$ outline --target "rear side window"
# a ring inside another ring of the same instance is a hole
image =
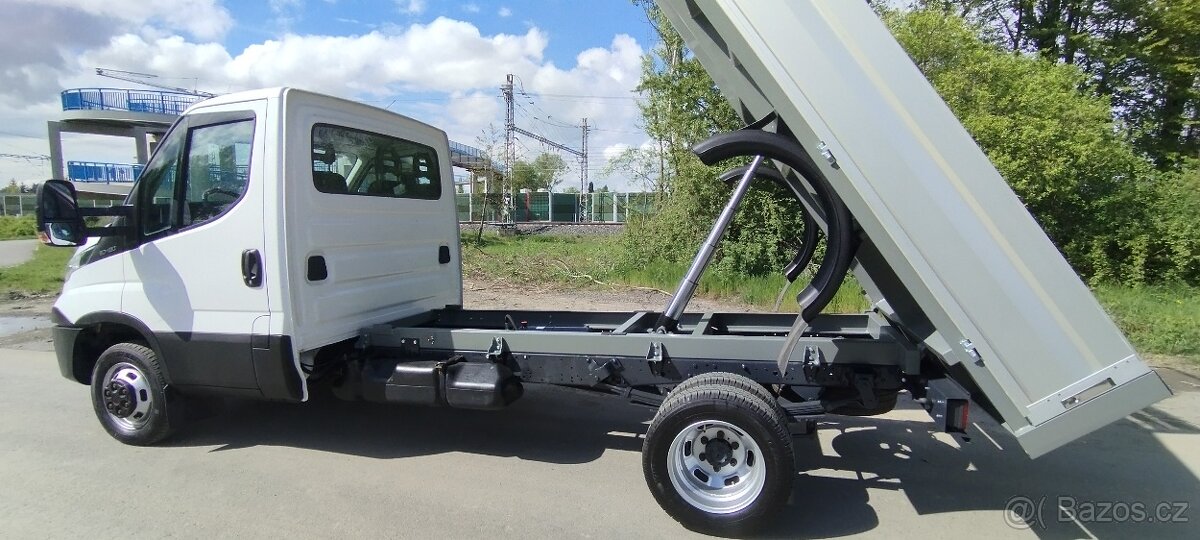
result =
[[[356,129],[325,124],[316,124],[312,130],[312,174],[316,190],[326,193],[432,200],[440,199],[442,190],[436,152],[430,147],[398,138]]]

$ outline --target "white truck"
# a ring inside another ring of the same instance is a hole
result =
[[[795,469],[790,431],[808,430],[821,415],[877,415],[892,410],[901,394],[920,402],[946,432],[967,432],[972,402],[1003,423],[1034,458],[1170,394],[1159,378],[1147,368],[866,5],[836,0],[734,2],[696,0],[660,4],[750,125],[696,146],[702,161],[732,163],[733,196],[663,312],[618,313],[463,309],[458,222],[446,134],[430,125],[360,103],[281,87],[215,97],[191,107],[163,139],[122,207],[79,209],[72,184],[51,179],[39,190],[38,232],[49,245],[81,246],[53,313],[56,356],[64,377],[91,386],[94,409],[107,433],[126,444],[153,445],[180,427],[182,409],[194,395],[213,394],[301,402],[318,386],[346,399],[483,409],[499,409],[520,398],[524,384],[562,385],[604,392],[658,409],[642,447],[646,484],[665,511],[690,529],[723,534],[741,534],[764,522],[791,495]],[[804,248],[784,271],[793,280],[813,257],[818,228],[827,246],[796,314],[686,313],[687,302],[744,193],[757,181],[779,182],[803,203],[809,216]],[[864,285],[873,309],[860,315],[819,314],[851,270]],[[108,227],[88,227],[85,217],[113,216]]]

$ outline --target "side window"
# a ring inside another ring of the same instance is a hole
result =
[[[187,171],[184,200],[185,204],[181,223],[183,227],[200,224],[213,219],[222,214],[239,199],[246,190],[254,124],[253,119],[199,127],[191,130],[187,155]]]
[[[143,236],[157,236],[167,231],[204,223],[222,214],[242,196],[247,186],[254,122],[253,118],[172,131],[139,179],[136,189],[139,197],[141,232]]]
[[[314,185],[320,192],[398,198],[435,200],[440,198],[442,189],[437,154],[433,148],[407,140],[345,127],[317,123],[312,130],[312,169]]]
[[[140,218],[142,234],[146,236],[153,235],[170,228],[176,206],[174,202],[182,148],[186,130],[178,129],[171,132],[156,153],[154,158],[139,178],[137,190],[142,196],[140,203]]]

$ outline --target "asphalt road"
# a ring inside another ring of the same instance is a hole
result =
[[[91,411],[86,387],[60,379],[51,352],[0,350],[3,387],[0,403],[0,536],[10,538],[51,537],[372,537],[455,538],[601,537],[652,538],[691,536],[658,508],[643,483],[639,450],[649,412],[618,400],[555,389],[532,389],[509,410],[486,412],[391,407],[332,401],[306,404],[234,403],[197,420],[170,443],[151,448],[124,447],[104,434]],[[792,500],[766,536],[800,538],[854,535],[953,538],[1024,537],[1200,538],[1200,380],[1178,375],[1171,380],[1179,395],[1035,461],[1028,460],[998,425],[982,422],[968,444],[929,431],[932,425],[923,411],[907,409],[874,419],[841,419],[821,424],[818,437],[796,437],[798,476]],[[1130,524],[1131,513],[1118,510],[1072,517],[1059,510],[1060,503],[1081,510],[1096,502],[1114,508],[1139,503],[1153,511],[1161,502],[1189,523]],[[1025,530],[1007,524],[1007,503],[1031,501],[1033,528]]]
[[[8,240],[0,241],[0,267],[12,266],[20,264],[32,258],[34,250],[37,244],[37,240],[28,239],[26,240]]]

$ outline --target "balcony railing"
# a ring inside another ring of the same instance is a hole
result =
[[[97,162],[73,161],[67,161],[67,175],[70,180],[77,182],[101,182],[106,183],[119,182],[133,182],[144,169],[144,165]]]
[[[79,88],[66,90],[61,93],[62,107],[64,111],[79,110],[97,110],[137,112],[170,115],[180,115],[189,106],[204,99],[204,97],[181,93],[165,91],[117,89],[111,88]]]

